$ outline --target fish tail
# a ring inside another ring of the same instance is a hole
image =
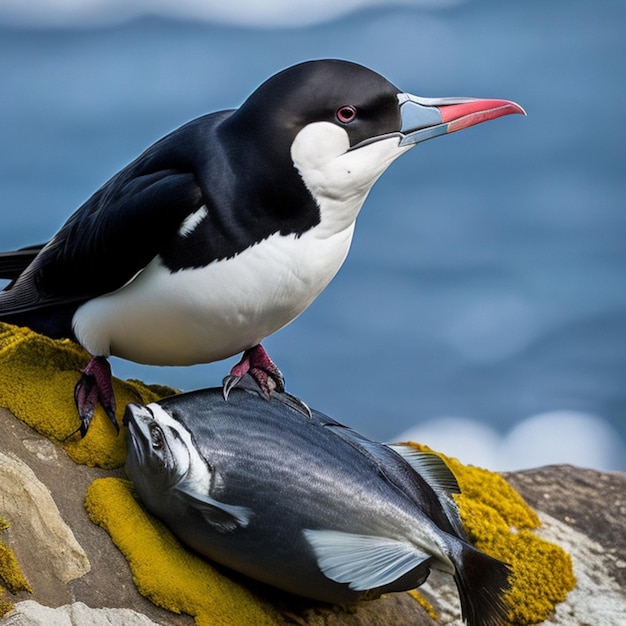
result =
[[[465,542],[458,542],[451,554],[455,567],[454,579],[459,592],[461,603],[462,615],[468,626],[503,626],[510,623],[507,618],[508,608],[503,598],[504,594],[510,587],[508,579],[510,572],[510,567],[503,562],[487,555]]]

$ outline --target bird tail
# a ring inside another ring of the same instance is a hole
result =
[[[510,623],[507,618],[508,608],[503,597],[505,593],[510,587],[508,579],[510,572],[510,567],[501,561],[485,554],[464,541],[457,541],[451,554],[455,567],[454,579],[459,593],[463,618],[469,626],[503,626]]]
[[[37,255],[43,246],[39,245],[13,251],[0,253],[0,279],[14,280],[24,271]]]

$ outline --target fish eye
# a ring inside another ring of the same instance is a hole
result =
[[[150,435],[152,447],[153,449],[158,450],[162,449],[164,444],[164,439],[163,434],[160,428],[153,424],[150,428]]]
[[[355,107],[351,105],[342,105],[336,112],[336,116],[338,120],[342,123],[348,123],[352,121],[356,118],[357,112]]]

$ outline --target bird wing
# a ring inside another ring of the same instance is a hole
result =
[[[0,313],[16,313],[30,311],[55,304],[81,301],[119,289],[140,272],[175,236],[185,218],[200,208],[204,202],[202,193],[193,172],[174,169],[160,169],[150,172],[142,171],[141,163],[137,161],[109,181],[73,214],[57,234],[35,256],[32,251],[23,253],[22,258],[35,257],[26,269],[16,278],[14,270],[19,268],[20,259],[14,257],[13,268],[4,273],[15,281],[0,295]]]
[[[35,251],[34,247],[6,262],[7,271],[2,273],[3,262],[0,258],[0,275],[14,280],[0,294],[0,315],[17,314],[59,304],[80,303],[97,296],[117,290],[129,282],[174,241],[185,219],[204,206],[210,208],[211,187],[199,182],[204,177],[212,154],[221,149],[215,139],[215,128],[233,111],[222,111],[197,118],[162,138],[114,176],[79,208],[52,239],[36,254],[28,266],[16,277],[17,270],[22,269],[28,255]]]

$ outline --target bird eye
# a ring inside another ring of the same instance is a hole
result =
[[[151,443],[154,450],[159,450],[163,447],[164,443],[164,439],[163,434],[160,428],[156,425],[152,425],[150,431]]]
[[[343,123],[348,123],[354,120],[356,116],[357,112],[355,107],[351,105],[344,105],[339,108],[336,112],[336,116],[339,121]]]

